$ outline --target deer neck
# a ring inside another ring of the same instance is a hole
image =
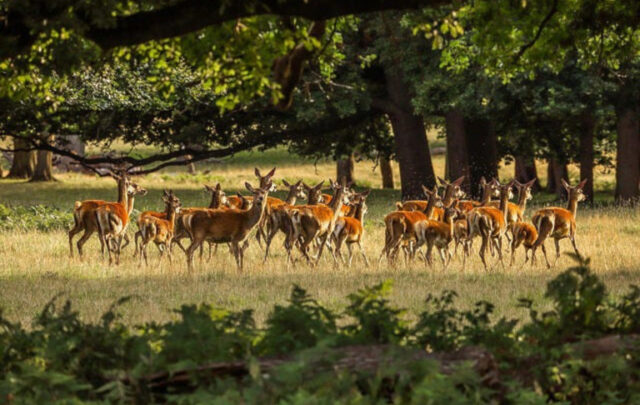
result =
[[[122,204],[127,207],[127,211],[129,215],[132,213],[134,204],[135,197],[136,196],[132,195],[128,197],[126,203]]]
[[[172,207],[167,207],[168,215],[167,214],[167,219],[169,223],[170,229],[173,231],[175,224],[176,213],[176,209]]]
[[[426,216],[428,218],[430,218],[432,216],[434,209],[436,201],[436,198],[434,197],[430,197],[428,200],[427,204],[423,212]]]
[[[219,197],[216,193],[212,193],[212,196],[211,201],[209,207],[211,209],[215,209],[220,208],[221,202]]]
[[[126,181],[122,180],[118,181],[118,203],[119,203],[125,207],[129,206],[128,205],[128,197]]]
[[[265,195],[260,205],[254,203],[249,210],[245,211],[248,213],[248,224],[250,228],[252,227],[260,221],[265,211],[267,204],[267,196]],[[253,200],[256,201],[256,197],[254,196]]]
[[[295,204],[297,200],[297,194],[295,190],[294,189],[290,189],[285,201],[288,205],[295,205]]]
[[[503,214],[503,215],[506,219],[508,208],[508,193],[505,193],[503,196],[501,193],[500,200],[499,209]]]
[[[364,203],[360,203],[356,205],[355,209],[354,218],[355,218],[362,223],[363,222],[364,210]]]
[[[577,209],[578,203],[577,198],[573,197],[571,197],[568,202],[568,208],[567,206],[568,212],[569,210],[574,218],[575,218],[577,213]]]
[[[527,191],[526,187],[525,189],[520,190],[518,205],[520,209],[521,212],[524,213],[526,208],[527,202],[527,197],[526,199]]]
[[[450,216],[446,216],[444,221],[447,225],[448,233],[448,235],[447,235],[450,240],[453,239],[454,233],[454,221],[452,217]]]
[[[453,199],[453,195],[454,187],[452,186],[448,186],[446,189],[442,202],[445,207],[450,205]]]
[[[484,188],[483,191],[482,200],[481,198],[480,205],[482,206],[486,206],[490,202],[491,196],[491,192],[490,188]]]
[[[328,205],[332,210],[334,214],[334,220],[338,216],[343,205],[343,191],[344,190],[340,189],[335,192],[331,201]]]

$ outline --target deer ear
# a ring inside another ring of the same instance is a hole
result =
[[[295,182],[295,186],[298,187],[302,184],[304,183],[302,182],[304,181],[300,180],[296,183]]]
[[[511,180],[507,185],[508,188],[514,187],[512,186],[515,184],[516,180]]]
[[[222,190],[221,189],[221,184],[219,183],[217,183],[215,189],[218,191]]]
[[[250,183],[246,182],[245,181],[245,186],[247,190],[253,193],[254,192],[254,188],[252,187]]]
[[[285,186],[287,187],[291,187],[291,184],[285,179],[282,180],[282,181]]]
[[[480,180],[480,185],[483,186],[487,184],[486,180],[484,176],[482,176]]]
[[[578,184],[577,188],[582,189],[583,189],[586,184],[588,180],[589,179],[584,179]]]
[[[422,185],[422,187],[423,191],[426,196],[431,196],[433,192],[430,190],[429,189],[429,188],[424,185]]]
[[[274,173],[275,175],[276,167],[275,167],[270,171],[269,171],[266,177],[273,177]]]
[[[535,178],[526,183],[525,184],[526,187],[532,187],[535,183],[537,179],[538,178]]]
[[[463,182],[465,178],[465,176],[461,176],[452,183],[453,184],[457,186],[461,185]]]
[[[441,184],[442,185],[447,185],[447,182],[445,180],[438,176],[437,178],[438,180]]]
[[[433,188],[433,192],[436,196],[438,193],[438,186],[436,185],[435,184]]]
[[[564,188],[568,191],[571,187],[565,179],[561,179],[561,183]]]
[[[322,188],[324,184],[324,180],[323,180],[314,187],[313,188],[317,190],[321,189]]]
[[[367,198],[369,195],[371,191],[371,189],[367,189],[369,190],[366,190],[360,193],[360,196],[364,198]]]
[[[255,175],[260,178],[262,177],[259,169],[256,167],[254,171]]]

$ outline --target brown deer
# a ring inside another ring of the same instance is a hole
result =
[[[345,262],[341,252],[342,245],[346,242],[349,253],[348,260],[348,266],[351,266],[353,255],[353,245],[357,244],[360,252],[366,265],[369,266],[369,262],[363,248],[362,244],[364,233],[364,216],[367,211],[366,199],[370,193],[370,189],[366,191],[352,195],[354,210],[353,216],[345,216],[337,219],[333,235],[335,242],[335,255],[340,257],[343,263]]]
[[[248,245],[247,240],[251,231],[257,227],[265,213],[267,202],[268,193],[272,186],[270,182],[265,184],[265,188],[253,188],[249,183],[245,183],[245,187],[252,193],[252,204],[249,210],[229,209],[214,209],[200,210],[184,215],[183,219],[189,226],[192,242],[187,251],[187,261],[189,269],[193,269],[193,255],[195,251],[206,239],[216,243],[230,243],[232,252],[235,258],[238,269],[242,272],[244,261],[244,252]]]
[[[282,231],[286,235],[290,227],[290,223],[288,209],[294,206],[298,198],[305,198],[305,193],[302,180],[300,180],[292,185],[285,180],[283,180],[283,184],[288,188],[288,193],[286,199],[280,204],[273,204],[266,218],[266,226],[265,247],[264,263],[267,260],[271,243],[278,231]]]
[[[486,252],[490,245],[497,250],[500,262],[504,266],[502,254],[502,237],[505,233],[507,228],[506,215],[507,217],[507,203],[509,199],[513,197],[512,189],[513,181],[501,186],[495,179],[490,183],[482,185],[484,190],[483,197],[482,206],[475,208],[469,212],[468,217],[469,239],[479,234],[483,240],[480,249],[480,256],[486,271],[487,270],[486,257]],[[499,191],[500,203],[499,208],[487,206],[488,200],[487,196],[491,194],[487,192],[487,186],[493,184],[496,184]]]
[[[508,202],[507,207],[507,223],[509,228],[518,221],[523,221],[524,215],[526,208],[527,202],[533,198],[531,191],[531,189],[536,180],[534,179],[524,184],[523,184],[514,179],[514,185],[518,191],[518,203],[516,204]],[[491,201],[488,205],[497,208],[499,208],[500,201]]]
[[[299,247],[301,252],[309,264],[311,259],[308,253],[309,247],[315,240],[319,240],[319,248],[315,263],[317,265],[328,242],[330,237],[334,230],[336,221],[340,216],[340,210],[346,199],[344,194],[346,185],[337,185],[331,201],[329,205],[320,204],[314,205],[306,205],[293,207],[289,210],[294,231],[299,237],[300,243]],[[335,264],[337,261],[333,252],[329,249]]]
[[[526,222],[518,221],[513,224],[511,229],[512,233],[511,250],[511,258],[510,265],[512,266],[515,261],[515,253],[518,247],[522,244],[525,249],[525,265],[529,259],[529,251],[533,251],[534,244],[538,236],[538,232],[533,224]],[[531,260],[533,266],[535,263],[535,256],[532,254]]]
[[[140,194],[145,195],[148,191],[131,182],[128,188],[126,201],[120,201],[113,203],[102,204],[95,209],[94,213],[98,234],[102,245],[106,245],[109,259],[109,265],[113,264],[112,251],[115,255],[117,265],[120,261],[120,254],[123,247],[121,244],[123,238],[126,237],[126,230],[130,221],[130,215],[133,210],[135,195]],[[129,243],[127,238],[124,247]],[[123,173],[122,176],[128,176]]]
[[[423,244],[427,244],[427,252],[425,256],[425,263],[432,264],[432,250],[434,246],[438,249],[445,270],[450,262],[452,255],[448,245],[454,240],[454,223],[459,213],[457,208],[459,200],[455,200],[444,208],[444,216],[442,221],[429,219],[417,222],[415,226],[415,230],[417,238],[416,250]]]
[[[452,182],[448,182],[438,176],[439,183],[445,188],[442,200],[443,207],[449,206],[454,199],[460,199],[464,197],[465,193],[460,186],[464,180],[465,176],[463,176]],[[397,203],[398,210],[409,211],[424,211],[428,202],[425,200],[411,200],[403,203]],[[433,218],[437,220],[443,220],[444,216],[444,209],[439,207],[434,207]]]
[[[384,217],[385,227],[385,245],[378,259],[378,266],[385,255],[389,262],[396,258],[398,250],[403,242],[407,244],[405,247],[405,263],[408,257],[413,257],[413,244],[416,239],[414,226],[417,222],[431,218],[436,204],[439,202],[438,190],[436,185],[432,191],[422,185],[423,191],[428,198],[428,203],[423,211],[405,211],[399,210],[393,212]]]
[[[85,231],[77,243],[77,247],[80,258],[83,256],[83,246],[93,233],[98,232],[98,226],[95,214],[96,209],[101,206],[112,203],[102,200],[87,200],[83,201],[76,201],[74,205],[73,215],[74,219],[74,227],[68,232],[70,255],[73,258],[73,239],[75,235],[81,231]],[[129,195],[133,195],[147,193],[144,189],[131,182],[127,174],[123,171],[113,171],[110,176],[115,179],[117,183],[118,197],[117,202],[129,208],[128,201]],[[102,256],[104,256],[104,245],[102,239],[100,239]],[[125,240],[128,244],[128,236],[125,235]]]
[[[582,180],[577,186],[573,187],[568,184],[564,179],[560,181],[567,192],[568,198],[568,205],[566,209],[558,207],[549,207],[543,208],[537,211],[531,219],[536,228],[538,233],[538,237],[534,244],[532,251],[533,256],[537,248],[541,246],[546,263],[548,269],[551,267],[548,260],[544,243],[547,237],[551,237],[554,239],[556,252],[556,262],[560,255],[560,248],[559,243],[561,239],[568,238],[570,239],[576,255],[581,256],[576,244],[575,238],[576,232],[576,218],[578,203],[586,199],[583,189],[588,179]]]
[[[140,248],[140,263],[144,256],[145,265],[148,265],[147,246],[150,242],[154,242],[160,253],[160,262],[165,251],[171,264],[172,260],[171,244],[174,233],[175,219],[180,210],[181,204],[179,199],[170,191],[165,191],[162,198],[165,205],[166,218],[148,215],[139,222],[142,241]]]

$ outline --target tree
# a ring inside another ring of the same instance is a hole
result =
[[[35,182],[40,181],[54,181],[55,179],[53,175],[53,154],[51,151],[43,150],[38,150],[35,168],[32,176],[30,180]],[[52,144],[54,143],[54,136],[50,135],[46,137],[46,142]]]

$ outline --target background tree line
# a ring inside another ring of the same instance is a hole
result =
[[[106,163],[126,164],[139,173],[213,157],[224,157],[242,150],[286,144],[299,154],[334,157],[343,175],[348,176],[355,156],[380,162],[387,185],[391,184],[389,160],[398,161],[403,198],[421,197],[421,185],[436,184],[425,132],[428,126],[443,127],[447,146],[447,176],[466,175],[468,192],[481,176],[495,176],[501,159],[515,160],[515,176],[523,181],[536,176],[535,158],[548,160],[548,190],[562,195],[559,179],[567,177],[567,163],[579,163],[581,177],[590,179],[586,193],[593,199],[593,165],[616,166],[615,199],[625,201],[640,198],[640,128],[638,120],[638,4],[630,0],[607,6],[590,0],[522,2],[498,1],[424,1],[372,2],[368,5],[333,5],[326,2],[262,1],[249,8],[223,1],[205,17],[201,14],[207,2],[181,1],[166,5],[114,1],[90,8],[81,2],[59,0],[50,2],[6,2],[2,9],[4,39],[0,45],[0,133],[13,140],[11,176],[50,180],[51,153],[73,156],[64,142],[67,135],[80,134],[83,142],[120,140],[162,147],[157,155],[142,158],[133,156],[79,157],[87,165]],[[173,26],[166,21],[168,11],[175,13]],[[149,23],[146,29],[134,21]]]

